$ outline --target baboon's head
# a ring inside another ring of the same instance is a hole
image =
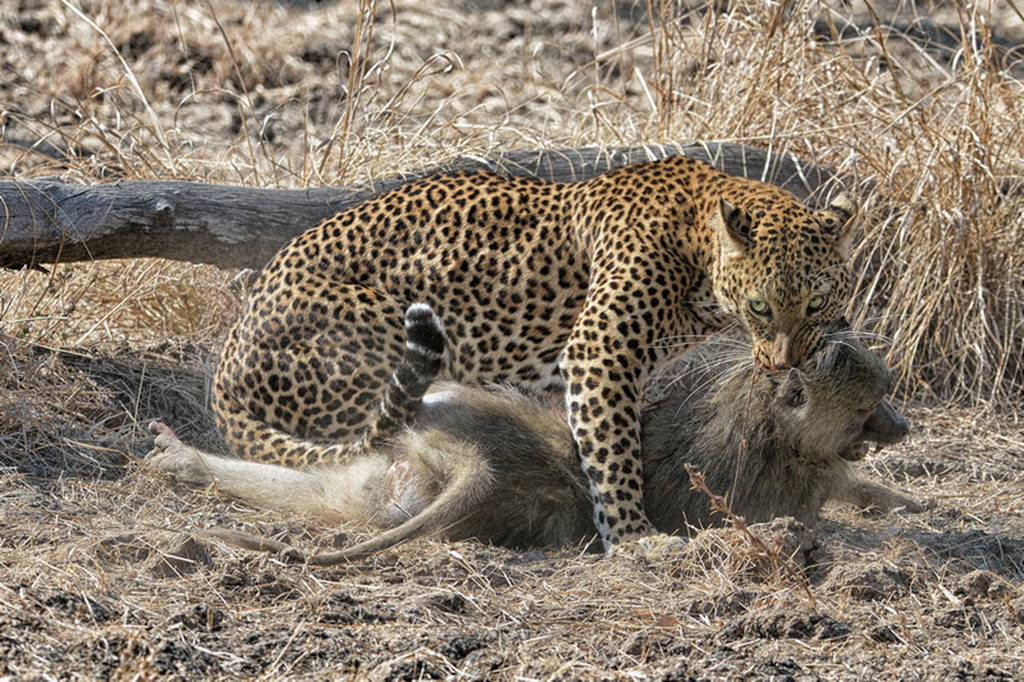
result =
[[[851,461],[863,458],[872,442],[879,447],[900,442],[909,431],[909,422],[898,413],[886,399],[892,388],[891,372],[882,360],[856,341],[844,340],[830,343],[800,366],[789,370],[776,393],[774,404],[782,434],[794,443],[800,456],[809,459],[824,459],[838,456]]]

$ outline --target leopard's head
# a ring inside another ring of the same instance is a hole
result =
[[[714,292],[718,303],[742,322],[752,336],[754,360],[760,365],[772,369],[794,366],[801,362],[822,346],[829,333],[846,325],[841,319],[850,294],[852,276],[847,266],[858,214],[857,208],[847,195],[840,195],[826,209],[810,210],[790,195],[774,190],[766,196],[738,197],[735,204],[722,197],[711,219],[718,246],[718,259],[714,274]]]

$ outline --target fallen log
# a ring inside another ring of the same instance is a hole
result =
[[[721,143],[690,143],[613,149],[580,148],[507,152],[484,157],[464,157],[442,166],[433,166],[361,185],[292,190],[270,189],[180,181],[122,181],[93,185],[72,184],[58,179],[0,180],[0,266],[39,268],[46,264],[117,258],[156,257],[210,264],[226,268],[260,268],[292,237],[330,216],[373,195],[439,171],[488,169],[512,175],[530,175],[557,181],[585,179],[628,163],[680,154],[708,161],[727,173],[755,178],[782,186],[806,201],[835,177],[829,171],[786,155],[777,155],[745,145]]]

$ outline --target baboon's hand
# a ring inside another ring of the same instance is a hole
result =
[[[931,508],[932,504],[929,500],[921,501],[915,499],[904,495],[899,495],[894,502],[894,507],[901,507],[911,513],[920,513],[926,511]]]
[[[912,497],[907,493],[899,489],[885,486],[882,494],[878,495],[875,504],[883,510],[889,512],[897,509],[901,509],[911,513],[920,513],[925,511],[933,506],[929,500],[921,501]]]
[[[888,513],[899,507],[911,513],[919,513],[925,511],[930,507],[929,503],[916,500],[903,491],[866,477],[854,475],[849,480],[846,490],[836,496],[852,503],[863,510],[869,510],[879,513]]]
[[[614,556],[629,556],[639,558],[662,558],[685,547],[687,540],[682,537],[669,534],[657,533],[634,540],[618,543],[609,550],[608,554]]]

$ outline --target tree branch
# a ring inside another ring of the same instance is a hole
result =
[[[443,166],[433,166],[363,185],[293,190],[267,189],[178,181],[124,181],[95,185],[77,185],[56,179],[0,180],[0,266],[12,268],[110,258],[159,257],[227,267],[261,268],[285,242],[320,221],[371,196],[438,171],[489,169],[513,175],[530,175],[558,181],[585,179],[628,163],[680,154],[708,161],[728,173],[763,180],[785,187],[802,199],[815,198],[835,178],[831,172],[787,156],[771,155],[760,149],[735,144],[695,143],[613,149],[585,148],[508,152],[486,157],[463,157]]]

